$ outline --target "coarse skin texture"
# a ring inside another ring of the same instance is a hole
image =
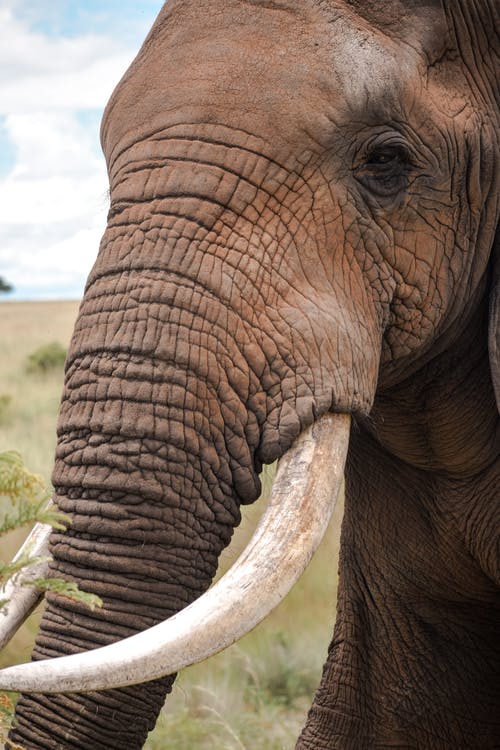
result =
[[[281,456],[301,430],[326,411],[351,412],[354,423],[347,469],[337,622],[323,676],[297,749],[360,750],[378,748],[488,750],[500,746],[499,561],[498,551],[499,419],[493,384],[498,384],[498,251],[493,242],[498,219],[498,135],[496,2],[473,0],[170,0],[165,6],[138,56],[116,90],[103,117],[102,139],[110,176],[111,210],[97,261],[89,278],[68,357],[53,479],[59,507],[73,517],[69,531],[52,533],[53,570],[103,597],[104,607],[94,613],[51,594],[35,647],[34,659],[86,650],[142,630],[184,607],[207,588],[239,517],[239,506],[258,497],[260,465]],[[86,695],[22,696],[11,738],[31,750],[139,750],[174,680],[169,677],[140,686]]]

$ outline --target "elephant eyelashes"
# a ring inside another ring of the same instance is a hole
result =
[[[369,151],[365,157],[364,162],[355,172],[356,177],[361,184],[375,194],[381,197],[390,197],[397,194],[406,188],[408,181],[408,175],[411,165],[410,156],[406,148],[398,144],[396,145],[385,145],[376,147]]]

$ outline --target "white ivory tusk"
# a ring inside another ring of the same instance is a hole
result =
[[[43,597],[43,593],[33,586],[23,585],[23,580],[46,577],[49,565],[49,537],[52,530],[51,526],[47,524],[37,523],[32,530],[26,540],[13,559],[13,563],[27,554],[31,557],[42,557],[41,561],[20,572],[14,579],[10,579],[3,588],[0,588],[0,601],[9,600],[0,610],[0,649],[4,647],[35,608]]]
[[[291,448],[280,461],[268,506],[250,542],[234,565],[216,584],[191,604],[167,620],[140,633],[110,645],[82,653],[10,667],[0,672],[0,689],[28,692],[80,692],[114,688],[147,681],[170,674],[219,652],[239,639],[263,619],[285,596],[307,566],[326,531],[342,481],[349,436],[350,417],[345,414],[327,414],[302,433]]]

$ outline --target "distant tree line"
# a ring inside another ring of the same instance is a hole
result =
[[[7,281],[2,277],[0,275],[0,293],[6,293],[10,292],[14,289],[13,288],[12,284]]]

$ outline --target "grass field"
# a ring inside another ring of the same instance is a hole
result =
[[[150,734],[146,748],[152,750],[289,750],[293,747],[319,679],[332,629],[335,605],[339,526],[342,509],[338,507],[324,541],[304,576],[271,616],[237,644],[207,661],[184,671],[179,677],[154,732]],[[62,371],[36,375],[26,372],[26,357],[41,345],[56,341],[67,347],[78,308],[77,302],[16,303],[3,301],[0,305],[0,339],[2,346],[0,365],[0,450],[13,449],[20,451],[28,467],[49,481],[55,442],[55,430],[62,383]],[[265,497],[252,506],[243,508],[244,518],[229,549],[222,554],[221,569],[228,568],[248,538],[263,508]],[[0,656],[0,666],[28,659],[39,615],[34,615]],[[22,534],[16,531],[2,543],[2,560],[10,557],[22,540]]]

